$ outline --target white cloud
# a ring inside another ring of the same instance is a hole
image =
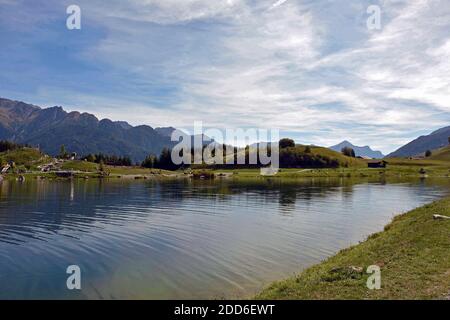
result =
[[[273,4],[271,8],[272,9],[280,6],[289,0],[279,0]]]
[[[79,0],[85,18],[104,29],[104,34],[95,45],[82,52],[82,57],[88,62],[108,65],[118,76],[125,74],[132,86],[136,82],[141,89],[139,97],[125,95],[117,106],[127,104],[127,109],[114,108],[108,111],[108,104],[114,104],[112,97],[80,95],[80,107],[94,101],[91,112],[132,121],[144,121],[151,125],[170,125],[186,127],[188,122],[203,120],[206,125],[221,127],[275,127],[298,135],[301,142],[330,145],[345,139],[361,144],[372,144],[386,152],[412,139],[420,131],[444,126],[450,119],[450,9],[446,0],[389,0],[377,1],[382,8],[382,31],[370,31],[366,29],[367,8],[373,1],[364,0],[357,3],[338,1],[267,0],[263,1],[243,0],[150,0],[110,1],[106,2]],[[146,94],[148,87],[169,86],[174,88],[170,95],[174,101],[169,105],[159,106],[152,94]],[[132,116],[130,110],[140,115],[148,111],[149,116]]]
[[[392,19],[386,23],[382,32],[367,34],[367,40],[342,53],[328,55],[321,53],[321,48],[332,30],[326,30],[326,21],[318,21],[313,8],[304,6],[298,2],[277,2],[277,10],[263,11],[248,7],[243,1],[237,3],[196,1],[178,2],[174,7],[174,1],[164,2],[149,1],[129,6],[141,12],[132,19],[163,23],[176,23],[199,19],[228,16],[231,20],[224,33],[216,32],[216,43],[207,43],[221,49],[217,64],[209,61],[199,62],[189,55],[186,63],[182,63],[177,49],[168,55],[166,61],[156,61],[181,88],[181,101],[176,109],[193,118],[206,121],[212,126],[257,126],[261,125],[293,131],[313,131],[319,128],[327,128],[336,132],[336,123],[366,125],[368,129],[380,126],[379,136],[386,136],[392,132],[393,127],[406,130],[415,125],[427,126],[431,114],[426,108],[406,107],[399,100],[431,104],[437,108],[447,108],[446,100],[449,95],[447,44],[433,49],[429,33],[433,31],[437,40],[442,37],[440,30],[446,26],[444,22],[434,25],[429,22],[436,12],[424,1],[408,1],[395,8]],[[131,51],[137,54],[138,71],[147,72],[155,61],[141,56],[146,51],[143,46]],[[129,54],[131,48],[114,43],[114,37],[103,42],[104,54],[124,49],[123,54]],[[342,131],[342,138],[354,138],[360,134],[349,125],[349,130]],[[343,105],[342,109],[338,106],[331,112],[325,112],[315,105],[330,104]],[[317,75],[331,68],[336,68],[337,74],[330,77]],[[337,85],[332,82],[349,70],[353,73]],[[388,11],[392,2],[385,1],[382,11]],[[429,62],[423,59],[424,52],[428,52]],[[104,47],[111,41],[112,48]],[[187,55],[196,53],[190,50]],[[125,58],[119,54],[119,60]],[[236,9],[242,10],[237,15]]]
[[[184,23],[202,19],[222,18],[223,19],[234,19],[240,15],[246,9],[245,0],[221,0],[217,1],[203,0],[130,0],[126,1],[116,0],[111,0],[103,4],[88,2],[82,2],[85,7],[91,9],[96,14],[104,17],[108,17],[163,24]]]

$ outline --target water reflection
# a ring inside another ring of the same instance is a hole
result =
[[[316,262],[380,229],[396,214],[433,200],[447,192],[448,180],[360,180],[336,178],[316,179],[284,181],[275,179],[239,181],[129,181],[125,180],[109,181],[97,180],[2,182],[0,189],[0,298],[205,298],[242,297],[256,291],[269,282],[286,276]],[[82,268],[84,283],[82,292],[71,292],[65,289],[65,268],[70,264],[78,264]]]

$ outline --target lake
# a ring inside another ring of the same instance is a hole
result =
[[[432,201],[449,193],[449,181],[423,179],[396,181],[313,178],[299,180],[207,181],[173,180],[169,181],[133,180],[104,181],[95,179],[67,181],[28,180],[23,183],[4,181],[0,186],[0,299],[54,298],[69,299],[210,299],[250,297],[272,281],[285,278],[332,255],[341,249],[365,239],[369,234],[381,230],[395,215]],[[81,270],[81,290],[68,290],[66,286],[66,267],[77,264]]]

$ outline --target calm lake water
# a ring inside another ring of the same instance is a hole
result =
[[[239,298],[251,296],[272,281],[288,277],[381,229],[397,214],[432,201],[447,194],[450,189],[449,182],[424,180],[390,182],[340,179],[307,179],[294,182],[262,182],[138,181],[49,181],[3,182],[0,187],[0,299],[28,298],[99,299],[124,298],[168,299],[187,298]],[[82,291],[69,291],[66,287],[66,267],[74,264],[80,266],[82,274]]]

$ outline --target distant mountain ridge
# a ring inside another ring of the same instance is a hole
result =
[[[380,151],[376,151],[372,150],[369,146],[364,146],[362,147],[353,145],[352,143],[346,140],[336,145],[329,147],[331,149],[340,153],[343,148],[348,147],[352,148],[355,152],[356,156],[375,158],[380,159],[384,157],[384,156]]]
[[[174,143],[167,134],[169,130],[158,131],[147,125],[132,126],[126,122],[106,119],[99,120],[94,115],[86,113],[64,111],[62,107],[41,108],[32,104],[0,98],[0,139],[10,140],[16,142],[39,146],[42,151],[51,155],[57,155],[61,145],[65,145],[66,149],[71,152],[75,152],[80,155],[85,155],[91,153],[98,153],[113,154],[119,156],[129,156],[134,161],[141,161],[150,153],[159,154],[163,147],[173,147]]]
[[[450,136],[450,126],[436,130],[429,135],[421,136],[405,145],[393,152],[386,157],[409,157],[419,155],[424,153],[428,150],[432,150],[444,147],[444,146],[448,145],[448,139]]]
[[[178,129],[171,127],[160,127],[155,129],[155,131],[159,134],[166,137],[171,137],[172,133]]]

